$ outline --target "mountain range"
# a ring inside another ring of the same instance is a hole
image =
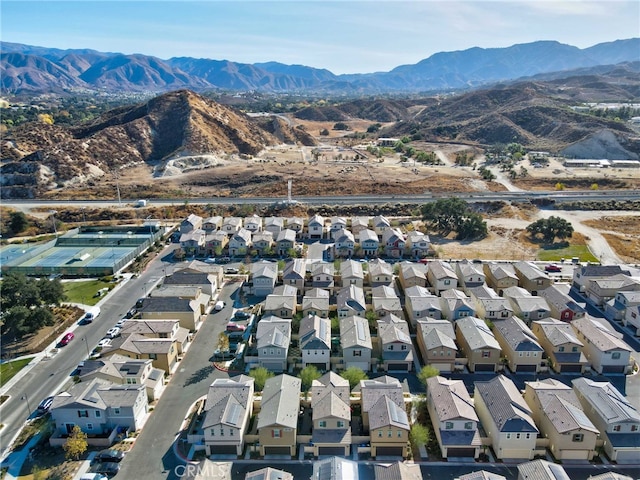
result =
[[[59,93],[86,89],[116,92],[160,92],[186,88],[196,91],[215,90],[281,92],[317,92],[347,95],[457,90],[476,88],[480,86],[530,76],[590,67],[640,61],[640,37],[603,43],[583,49],[553,41],[540,41],[501,48],[472,48],[461,51],[437,53],[415,64],[399,66],[388,72],[336,75],[328,70],[299,65],[287,65],[275,62],[249,64],[223,60],[176,57],[164,60],[156,57],[138,54],[128,55],[84,49],[63,50],[0,41],[0,92],[13,94],[52,92]]]

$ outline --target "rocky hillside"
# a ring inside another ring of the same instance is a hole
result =
[[[162,95],[142,104],[112,110],[89,125],[73,128],[68,128],[40,123],[29,123],[14,129],[1,145],[2,171],[2,198],[30,197],[56,186],[82,184],[95,177],[144,163],[153,165],[160,170],[170,163],[175,167],[175,159],[189,159],[190,168],[195,163],[233,154],[255,155],[267,146],[288,142],[308,143],[307,135],[279,122],[277,128],[272,125],[269,131],[252,118],[184,89]]]

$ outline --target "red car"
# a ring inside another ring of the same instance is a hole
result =
[[[227,332],[243,332],[246,330],[246,326],[231,322],[227,324],[226,329]]]
[[[548,272],[560,272],[562,271],[561,267],[551,264],[545,267],[545,271]]]
[[[60,346],[65,346],[75,337],[74,333],[70,332],[63,336],[59,343]]]

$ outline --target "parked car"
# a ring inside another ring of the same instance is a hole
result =
[[[120,335],[121,328],[119,327],[113,327],[109,329],[106,334],[106,337],[111,338],[115,338]]]
[[[128,319],[133,318],[137,313],[137,309],[134,307],[133,307],[126,313],[125,318]]]
[[[548,272],[560,272],[562,271],[561,267],[558,266],[553,264],[550,264],[545,266],[545,271]]]
[[[128,319],[124,318],[120,320],[113,326],[120,328],[121,329],[123,327],[127,320]]]
[[[58,345],[61,346],[66,346],[75,336],[73,332],[69,332],[63,336]]]
[[[246,319],[250,318],[251,314],[247,312],[240,310],[239,310],[235,312],[234,317],[238,319]]]
[[[97,453],[93,460],[100,462],[114,462],[118,463],[124,458],[125,452],[121,450],[113,449],[106,449]]]
[[[217,301],[214,306],[214,310],[216,311],[220,311],[224,309],[226,305],[224,301]]]
[[[234,354],[228,349],[223,350],[217,349],[216,349],[214,353],[214,358],[217,359],[221,360],[230,359],[234,358]]]
[[[238,324],[233,322],[229,322],[226,327],[226,331],[229,332],[243,332],[246,330],[246,326]]]
[[[104,348],[110,346],[111,346],[112,342],[110,338],[103,338],[98,342],[97,347]]]
[[[109,480],[107,479],[109,478],[104,475],[97,473],[86,473],[81,476],[79,480]]]
[[[205,263],[209,263],[211,264],[216,263],[217,259],[213,257],[209,257],[205,259],[204,260]]]
[[[225,268],[224,273],[227,274],[238,274],[239,272],[240,271],[236,268],[234,267],[227,267],[229,268]]]
[[[105,475],[109,477],[115,476],[118,472],[120,468],[120,464],[116,462],[100,462],[91,466],[90,471],[92,473],[99,473]]]
[[[37,408],[38,413],[41,414],[48,412],[52,404],[54,397],[50,396],[41,401]]]

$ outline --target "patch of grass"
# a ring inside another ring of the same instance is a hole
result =
[[[6,363],[0,364],[0,386],[2,386],[12,378],[33,359],[30,357]]]
[[[537,258],[541,261],[550,261],[555,262],[559,261],[563,258],[569,260],[574,257],[578,257],[581,262],[593,262],[598,263],[599,259],[593,255],[586,245],[570,245],[564,248],[554,249],[542,249],[537,252]]]
[[[627,262],[632,263],[640,262],[640,244],[637,237],[630,235],[621,235],[606,233],[602,233],[603,237],[607,240],[608,243],[616,253],[620,257]]]
[[[74,303],[81,303],[87,305],[95,305],[102,297],[95,297],[96,293],[103,288],[113,286],[113,284],[99,280],[87,280],[89,281],[67,282],[63,282],[64,292],[67,297],[67,301]]]

